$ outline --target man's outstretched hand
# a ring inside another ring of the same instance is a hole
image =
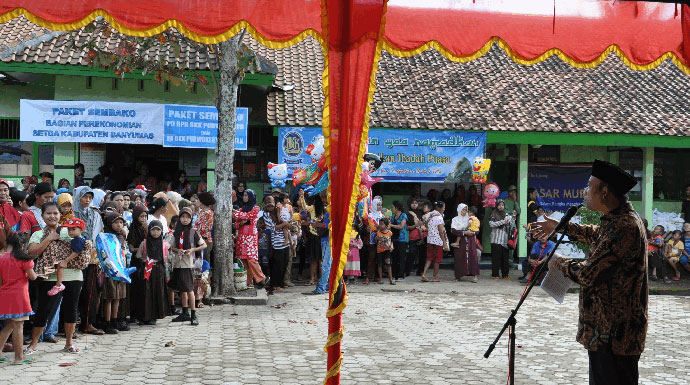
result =
[[[540,239],[543,237],[547,237],[551,235],[559,222],[553,219],[544,216],[545,221],[535,222],[530,224],[530,232],[536,239]]]

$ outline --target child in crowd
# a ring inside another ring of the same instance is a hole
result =
[[[653,260],[651,264],[652,266],[652,273],[648,278],[653,281],[657,281],[656,271],[657,261],[661,257],[660,253],[661,249],[664,245],[663,234],[665,230],[663,226],[657,224],[654,228],[648,240],[648,254]]]
[[[174,239],[174,232],[179,222],[179,216],[175,214],[171,219],[170,225],[168,233],[163,234],[163,240],[172,246]],[[175,290],[168,285],[169,302],[170,306],[170,311],[171,315],[180,315],[181,311],[176,310],[175,305]],[[173,258],[171,255],[171,258],[167,258],[167,270],[169,276],[167,282],[169,283],[173,271],[177,268],[179,268],[179,258]],[[159,221],[163,227],[163,221]],[[163,228],[163,233],[166,230]]]
[[[173,272],[169,285],[173,289],[180,292],[182,309],[182,313],[172,321],[179,322],[190,321],[191,325],[195,326],[199,324],[196,314],[196,307],[194,291],[194,284],[193,271],[195,258],[201,258],[201,251],[206,248],[206,244],[196,230],[192,228],[191,224],[193,216],[193,212],[191,208],[187,207],[180,211],[179,222],[176,226],[174,234],[174,239],[171,249],[179,261],[178,266]],[[191,309],[191,316],[189,312]]]
[[[157,320],[170,315],[168,296],[166,292],[166,275],[165,266],[168,256],[169,243],[163,240],[163,227],[161,221],[153,220],[148,226],[146,238],[138,247],[136,257],[140,262],[141,269],[136,272],[140,288],[139,298],[135,299],[135,309],[140,325],[155,325]]]
[[[269,276],[269,255],[271,244],[271,231],[267,227],[263,218],[260,218],[257,223],[258,233],[258,261],[260,265],[262,272],[267,276]]]
[[[69,220],[74,217],[72,206],[73,206],[73,200],[72,196],[68,193],[60,193],[56,198],[56,202],[58,203],[58,207],[61,215],[60,216],[59,224],[63,225]]]
[[[48,292],[48,296],[53,296],[66,289],[62,283],[64,274],[63,269],[67,267],[68,263],[78,256],[86,247],[86,239],[80,235],[85,229],[85,222],[78,218],[72,218],[62,225],[67,228],[69,237],[73,239],[70,241],[71,251],[70,255],[57,265],[56,276],[56,284]]]
[[[14,364],[27,364],[32,362],[32,357],[24,359],[23,346],[23,324],[33,313],[29,297],[28,280],[35,280],[37,276],[33,269],[34,263],[25,250],[25,245],[27,241],[27,234],[14,232],[7,237],[5,251],[0,257],[0,320],[6,320],[5,326],[0,332],[0,349],[4,346],[11,333],[12,335],[12,343],[15,355]],[[4,361],[7,357],[0,357],[0,362]]]
[[[378,284],[383,284],[383,266],[385,266],[389,279],[390,286],[396,284],[393,279],[391,263],[391,255],[393,248],[392,237],[392,233],[389,229],[389,222],[388,218],[382,218],[379,220],[378,231],[375,238],[377,247],[376,260],[378,268]]]
[[[675,276],[670,279],[676,281],[680,280],[680,272],[678,268],[678,263],[679,263],[681,254],[685,252],[684,248],[684,244],[682,240],[681,241],[682,234],[680,230],[674,230],[672,233],[672,238],[668,242],[666,257],[667,262],[671,265],[675,272]]]
[[[106,277],[104,282],[103,303],[104,330],[106,334],[116,334],[120,331],[127,331],[130,329],[123,319],[118,319],[120,301],[126,299],[127,295],[127,284],[123,282]],[[125,222],[121,215],[116,212],[111,212],[106,215],[105,220],[104,233],[109,233],[117,235],[118,245],[124,253],[126,250],[126,234],[124,230]],[[123,260],[123,266],[126,266],[126,260]]]
[[[343,272],[343,276],[349,277],[349,284],[356,284],[356,277],[361,276],[360,265],[360,258],[359,251],[362,247],[363,243],[357,230],[353,227],[350,239],[348,256],[347,257],[347,262]]]

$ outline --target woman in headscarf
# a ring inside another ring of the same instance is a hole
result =
[[[2,226],[2,231],[8,235],[11,230],[19,223],[20,215],[10,202],[10,188],[9,183],[4,179],[0,179],[0,223]],[[4,247],[4,241],[2,246]]]
[[[73,207],[73,201],[72,196],[68,193],[62,193],[57,196],[56,200],[61,214],[59,224],[63,225],[70,219],[74,218]]]
[[[455,274],[455,279],[459,281],[462,277],[470,275],[473,276],[472,282],[477,283],[479,272],[479,266],[477,256],[476,234],[470,228],[470,215],[468,206],[463,203],[457,206],[458,215],[452,219],[451,226],[451,231],[457,238],[457,247],[453,247]]]
[[[492,272],[492,278],[495,280],[499,279],[499,269],[503,279],[509,280],[509,251],[507,245],[508,238],[510,229],[515,226],[514,218],[505,212],[505,202],[502,200],[498,200],[495,208],[492,212],[489,221],[489,225],[491,229]]]
[[[137,287],[137,294],[134,300],[133,312],[142,325],[156,325],[156,320],[164,318],[170,315],[170,305],[166,285],[166,273],[165,268],[169,246],[168,242],[163,240],[163,227],[161,221],[153,220],[148,226],[148,230],[144,228],[138,229],[133,228],[130,234],[137,232],[138,234],[145,233],[145,239],[141,241],[137,247],[136,257],[137,263],[141,268],[137,270],[134,282]],[[133,210],[142,214],[146,211],[136,209],[143,206],[138,206]],[[136,216],[133,223],[139,223]]]
[[[135,256],[138,252],[139,248],[146,239],[148,224],[148,211],[146,207],[142,205],[136,205],[133,211],[131,228],[127,236],[127,242],[130,252]],[[141,280],[133,279],[130,288],[130,314],[130,324],[139,319],[137,303],[140,296],[144,295]],[[142,269],[141,258],[131,258],[131,266],[136,267],[138,271]],[[137,274],[135,278],[139,276]]]
[[[250,285],[255,282],[265,284],[266,279],[258,262],[258,234],[257,227],[258,215],[260,208],[256,204],[256,195],[252,189],[246,189],[241,199],[241,209],[233,211],[233,221],[235,226],[238,230],[237,234],[236,249],[236,255],[242,262],[247,272],[247,284]]]
[[[100,189],[96,188],[91,190],[92,191],[93,199],[91,205],[92,207],[99,208],[103,202],[105,197],[106,197],[106,192]],[[76,192],[75,195],[76,197]]]
[[[410,209],[407,214],[409,221],[407,227],[410,235],[409,244],[409,254],[407,262],[406,271],[408,275],[410,274],[415,260],[417,260],[416,276],[420,276],[423,270],[426,259],[426,244],[424,234],[424,224],[423,217],[424,213],[421,207],[421,202],[416,198],[412,198],[410,201]]]
[[[95,257],[85,270],[83,270],[83,276],[84,280],[79,302],[81,325],[85,333],[100,335],[104,334],[103,330],[93,327],[93,321],[98,313],[100,305],[101,288],[98,282],[98,277],[100,273],[99,265]],[[94,192],[89,186],[82,186],[75,189],[73,212],[75,217],[82,219],[85,223],[85,229],[81,236],[95,244],[96,236],[103,230],[103,222],[100,213],[96,207],[92,207]]]
[[[367,251],[368,254],[367,259],[367,275],[363,282],[365,285],[369,284],[371,279],[374,279],[376,268],[376,241],[375,243],[376,230],[371,230],[369,233],[369,237]],[[369,218],[377,224],[380,219],[384,217],[382,201],[381,197],[375,196],[371,204],[372,209],[369,213]]]
[[[165,193],[168,201],[167,205],[168,207],[166,214],[166,218],[169,225],[172,217],[180,214],[179,203],[182,200],[182,196],[178,193],[174,191],[169,191]]]

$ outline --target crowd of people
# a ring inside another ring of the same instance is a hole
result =
[[[32,354],[40,349],[39,342],[57,343],[56,333],[61,330],[65,335],[64,352],[79,353],[80,349],[73,341],[77,327],[84,333],[97,335],[122,333],[130,330],[130,324],[155,325],[158,320],[174,315],[173,322],[187,322],[192,325],[199,325],[196,309],[203,306],[203,299],[209,296],[209,269],[213,261],[213,207],[216,202],[212,193],[203,191],[197,193],[179,177],[180,185],[171,184],[167,190],[154,193],[144,185],[131,185],[126,191],[110,191],[83,185],[72,189],[67,180],[57,182],[57,192],[52,183],[52,176],[42,175],[43,181],[34,176],[24,178],[21,188],[15,188],[11,182],[0,179],[0,246],[5,251],[0,257],[0,343],[4,351],[14,351],[16,364],[31,363]],[[136,267],[136,271],[129,276],[131,283],[110,276],[100,267],[96,244],[102,232],[114,240],[114,254],[125,267]],[[180,191],[191,199],[184,199]]]

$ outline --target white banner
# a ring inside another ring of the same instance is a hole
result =
[[[112,143],[151,144],[159,145],[163,143],[165,105],[148,103],[129,103],[94,101],[71,101],[33,100],[21,99],[20,104],[20,141],[44,142]]]

